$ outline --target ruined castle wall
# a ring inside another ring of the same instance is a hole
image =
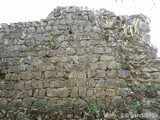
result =
[[[1,61],[0,74],[0,105],[4,106],[8,105],[13,106],[17,105],[21,106],[29,106],[34,100],[38,100],[49,106],[68,104],[85,104],[88,102],[97,102],[99,103],[106,102],[128,96],[131,90],[129,89],[128,85],[138,85],[144,87],[144,91],[148,85],[154,88],[159,85],[159,80],[160,80],[158,63],[156,55],[156,50],[149,42],[149,23],[145,21],[145,16],[141,15],[129,16],[117,16],[113,13],[102,9],[98,11],[89,10],[76,7],[58,7],[53,11],[52,11],[46,19],[38,21],[19,23],[13,23],[9,25],[5,24],[1,24],[0,33],[0,57]],[[142,22],[138,33],[127,30],[127,35],[124,31],[124,25],[126,25],[128,30],[136,18]],[[147,93],[143,97],[160,99],[157,91],[150,91],[153,93]]]

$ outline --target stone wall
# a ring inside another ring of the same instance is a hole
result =
[[[156,55],[157,49],[150,45],[149,28],[149,22],[147,22],[147,17],[143,15],[123,16],[116,16],[115,14],[104,9],[100,9],[99,11],[90,10],[73,6],[71,7],[58,7],[51,12],[47,18],[39,21],[27,22],[21,23],[1,24],[0,33],[0,57],[1,61],[0,74],[0,106],[30,106],[33,102],[37,100],[46,105],[51,106],[69,104],[85,104],[89,102],[102,103],[108,103],[115,100],[124,99],[130,96],[134,96],[144,103],[152,101],[152,100],[160,102],[160,90],[159,92],[160,72],[159,61]],[[136,32],[134,25],[136,20],[140,21],[138,29]]]

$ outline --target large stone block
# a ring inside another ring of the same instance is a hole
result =
[[[102,47],[97,47],[99,48],[95,48],[94,52],[97,54],[99,54],[104,52],[104,48]]]
[[[46,95],[49,97],[56,97],[58,92],[57,89],[47,89],[46,91]]]
[[[78,75],[78,79],[86,79],[87,75],[86,77],[86,72],[84,71],[80,72]]]
[[[0,98],[0,106],[3,107],[7,105],[7,99],[3,98]]]
[[[88,90],[87,91],[87,97],[90,97],[94,95],[94,90],[90,89]]]
[[[115,60],[115,57],[113,56],[106,55],[102,55],[100,58],[100,60],[105,61],[110,61]]]
[[[125,88],[127,87],[127,84],[125,80],[124,79],[120,79],[116,81],[118,82],[117,83],[118,87]]]
[[[99,68],[99,67],[98,63],[90,63],[89,65],[90,69],[95,69],[95,70]]]
[[[87,77],[90,78],[91,78],[95,77],[96,73],[94,69],[88,69],[87,72]]]
[[[50,81],[50,87],[53,88],[57,88],[64,87],[65,83],[62,79],[58,79]]]
[[[86,79],[80,79],[78,80],[77,81],[77,86],[81,87],[82,86],[86,86],[88,82],[88,80]]]
[[[72,55],[76,53],[75,49],[73,48],[66,48],[66,54],[68,55]]]
[[[117,92],[117,96],[118,95],[125,97],[131,92],[128,91],[131,91],[127,88],[118,88]]]
[[[80,63],[84,63],[88,62],[89,59],[87,55],[83,55],[85,56],[79,56],[78,59]]]
[[[87,52],[83,49],[85,48],[76,48],[77,54],[78,55],[83,55]]]
[[[43,88],[43,82],[42,81],[32,80],[31,83],[31,85],[33,89],[36,88]]]
[[[97,77],[102,78],[106,77],[106,71],[102,70],[97,70]]]
[[[115,70],[110,70],[109,72],[108,70],[107,77],[107,78],[111,79],[115,79],[117,76],[117,71]]]
[[[100,98],[105,97],[105,89],[101,88],[94,88],[94,92],[95,96],[99,98],[100,96]]]
[[[62,41],[61,47],[63,48],[67,48],[69,45],[70,44],[66,41],[64,41],[63,43]]]
[[[73,69],[69,74],[68,78],[71,79],[76,79],[77,77],[77,71],[73,71]]]
[[[97,64],[99,64],[99,68],[103,70],[106,70],[109,64],[109,62],[105,61],[101,61]]]
[[[52,107],[57,105],[58,98],[51,98],[53,99],[49,99],[47,103],[47,106]]]
[[[35,94],[32,96],[42,98],[45,96],[45,90],[43,89],[36,89],[33,94]]]
[[[14,87],[15,90],[23,90],[24,88],[24,81],[20,81],[16,83]]]
[[[45,78],[48,78],[56,76],[56,72],[54,71],[45,71]]]
[[[105,94],[108,96],[115,96],[116,95],[116,91],[113,89],[107,89]]]
[[[26,90],[31,89],[31,81],[26,81],[25,83],[25,87],[24,87]]]
[[[86,87],[80,87],[79,90],[79,97],[86,97],[86,93],[87,91]]]
[[[118,73],[118,77],[123,78],[124,78],[124,79],[129,77],[131,74],[131,72],[127,70],[119,70]]]
[[[96,87],[100,87],[101,88],[105,86],[105,80],[103,79],[98,79],[97,82]]]
[[[34,74],[34,79],[38,79],[37,80],[41,79],[42,75],[41,72],[36,72],[32,73]]]
[[[21,99],[29,97],[33,96],[32,95],[32,90],[23,90],[23,91],[19,93],[17,97],[21,98]]]
[[[78,88],[77,87],[73,87],[71,90],[70,96],[73,97],[78,97]]]
[[[117,80],[113,79],[108,79],[106,80],[105,81],[105,87],[109,88],[113,88],[113,89],[117,88]]]
[[[31,106],[31,105],[34,100],[34,98],[28,97],[29,98],[24,98],[22,104],[22,106],[26,107]]]
[[[12,81],[7,81],[6,83],[3,81],[1,81],[0,86],[1,89],[13,90],[14,88],[15,83]]]
[[[67,79],[69,80],[65,80],[65,86],[68,87],[73,87],[77,85],[77,81],[79,80],[75,79]]]
[[[60,98],[67,97],[69,96],[69,92],[68,88],[59,88],[57,92],[57,93]]]
[[[115,61],[112,61],[108,66],[109,69],[120,69],[121,68],[121,64]]]
[[[21,79],[21,75],[19,74],[13,73],[11,76],[11,80],[20,80]]]
[[[22,72],[22,79],[24,80],[28,80],[32,78],[32,73],[29,71],[24,71],[26,72]]]

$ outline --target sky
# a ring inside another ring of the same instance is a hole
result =
[[[120,1],[122,0],[117,0],[119,2],[114,2],[115,0],[0,0],[0,24],[3,23],[7,23],[9,24],[15,22],[17,22],[38,21],[47,17],[48,15],[55,7],[60,6],[70,6],[74,5],[79,6],[88,6],[88,8],[98,9],[100,8],[104,8],[112,11],[116,13],[117,14],[126,15],[139,14],[141,13],[146,15],[151,18],[151,25],[150,23],[151,31],[150,33],[151,37],[151,43],[159,49],[158,56],[160,56],[160,39],[159,33],[160,31],[160,0],[154,0],[156,4],[156,6],[155,7],[151,0],[123,0],[125,2],[121,3]]]

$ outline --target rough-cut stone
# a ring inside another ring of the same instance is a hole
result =
[[[109,64],[110,63],[106,61],[103,61],[99,62],[99,68],[103,70],[106,70]]]
[[[68,55],[72,55],[76,53],[75,49],[73,48],[66,48],[66,54]]]
[[[14,89],[17,90],[23,90],[24,88],[24,81],[19,81],[19,82],[15,84]]]
[[[125,80],[124,79],[120,79],[116,81],[118,82],[117,83],[118,87],[125,88],[127,87],[127,84]]]
[[[77,72],[75,71],[71,71],[68,77],[70,79],[76,79],[77,77]],[[80,77],[79,74],[78,77]]]
[[[118,72],[118,76],[121,78],[128,78],[131,74],[131,72],[127,70],[119,70]]]
[[[78,76],[79,79],[86,79],[86,73],[87,72],[83,71],[79,73]]]
[[[66,80],[65,83],[66,87],[72,87],[76,86],[77,82],[77,80],[75,79],[68,79],[70,80]]]
[[[31,89],[31,81],[26,81],[25,84],[25,89]]]
[[[45,73],[45,77],[48,78],[56,76],[56,72],[54,71],[46,71]]]
[[[90,79],[88,82],[89,87],[95,87],[96,85],[96,81],[94,79]]]
[[[67,97],[69,95],[69,91],[68,88],[59,88],[57,92],[58,96],[61,97]]]
[[[32,73],[29,71],[25,71],[27,72],[22,72],[22,79],[25,80],[27,79],[28,80],[32,78]]]
[[[34,72],[34,78],[38,80],[41,79],[42,75],[41,76],[41,72]]]
[[[121,64],[116,62],[117,61],[113,61],[109,64],[108,68],[111,69],[120,69],[121,68]]]
[[[94,32],[100,33],[101,31],[101,29],[96,26],[94,27],[93,27],[92,31],[93,29],[93,33]]]
[[[32,90],[24,90],[18,94],[18,97],[24,99],[22,98],[31,97],[32,93]]]
[[[94,69],[88,69],[87,74],[88,78],[90,78],[95,77],[96,73]]]
[[[109,114],[108,112],[104,114],[104,118],[109,119],[116,119],[117,117],[117,116],[114,112],[110,113]]]
[[[104,51],[105,50],[101,47],[97,48],[96,47],[94,52],[97,53],[103,53]]]
[[[31,106],[32,102],[33,102],[33,98],[29,97],[30,98],[24,98],[22,104],[23,106],[28,107],[26,106]]]
[[[49,100],[48,99],[47,106],[48,106],[52,107],[56,105],[57,105],[57,98],[53,98]]]
[[[105,94],[108,96],[115,96],[116,94],[116,93],[114,89],[107,89]]]
[[[84,49],[85,48],[76,48],[77,54],[78,55],[84,55],[86,53]]]
[[[7,104],[7,100],[4,98],[0,98],[0,106],[6,106]]]
[[[112,70],[107,73],[107,77],[110,79],[115,79],[117,76],[117,71],[116,70]]]
[[[64,41],[63,43],[62,41],[61,47],[64,48],[68,47],[69,45],[70,44],[66,41]]]
[[[21,75],[19,74],[12,74],[11,79],[12,80],[20,80],[21,79]]]
[[[78,97],[78,88],[77,87],[73,87],[70,94],[71,97]]]
[[[113,89],[117,88],[117,83],[116,85],[117,81],[113,79],[108,79],[106,80],[105,81],[105,86],[108,88],[115,88]]]
[[[100,60],[104,61],[102,60],[106,61],[104,60],[109,61],[114,60],[116,58],[114,56],[102,55],[100,58]]]
[[[87,87],[80,87],[79,90],[79,96],[82,97],[86,97],[86,91],[87,93],[86,88]]]
[[[101,78],[106,77],[106,71],[102,70],[97,70],[97,77],[101,77],[99,78],[103,77]]]
[[[105,80],[103,79],[99,79],[97,82],[96,86],[99,87],[104,87],[105,85]]]
[[[102,88],[95,88],[94,91],[95,95],[97,98],[101,98],[105,96],[105,90]]]
[[[94,90],[87,90],[87,97],[90,97],[94,95]]]
[[[45,90],[41,89],[42,90],[36,89],[34,92],[34,97],[36,97],[43,98],[45,95]]]
[[[127,88],[120,88],[117,90],[117,94],[121,96],[126,97],[129,93],[130,90]]]
[[[59,79],[51,81],[50,82],[50,87],[53,88],[57,88],[64,87],[65,83],[63,80]]]
[[[81,79],[77,80],[77,86],[86,86],[88,82],[87,79]]]
[[[57,96],[58,91],[56,90],[58,89],[49,89],[46,91],[46,95],[49,97],[53,97]]]

